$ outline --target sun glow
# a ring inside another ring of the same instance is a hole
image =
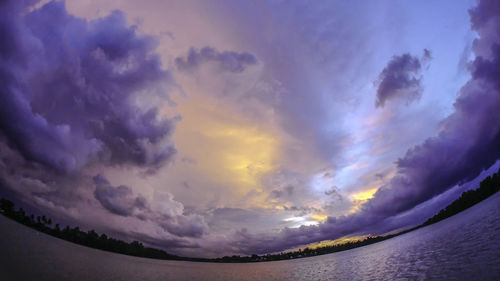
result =
[[[312,249],[313,249],[330,246],[343,244],[351,242],[356,242],[365,238],[365,236],[355,236],[351,237],[345,237],[333,240],[326,240],[315,243],[310,244],[306,246],[307,248]]]
[[[359,192],[356,193],[351,195],[351,198],[356,201],[364,201],[373,198],[374,195],[378,189],[377,187],[373,188],[370,188],[370,189]]]
[[[350,197],[355,205],[349,209],[348,214],[351,214],[357,212],[362,204],[366,202],[366,200],[373,198],[378,189],[378,187],[374,187],[366,190],[355,193],[350,195]]]
[[[283,221],[292,224],[288,227],[293,228],[297,228],[303,226],[307,226],[316,225],[320,224],[317,221],[309,219],[308,218],[299,216],[300,217],[292,217],[284,219]]]
[[[175,139],[180,152],[196,160],[195,168],[214,181],[231,185],[232,191],[243,195],[252,190],[262,192],[260,185],[260,180],[263,175],[275,169],[279,143],[278,138],[274,136],[262,126],[255,125],[249,120],[243,118],[238,114],[219,104],[215,104],[203,99],[198,99],[178,105],[183,118],[177,128]]]
[[[308,217],[313,220],[318,222],[322,222],[326,220],[328,217],[327,215],[316,213],[313,214]]]

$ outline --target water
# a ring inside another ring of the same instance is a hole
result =
[[[485,201],[453,217],[439,223],[382,242],[351,250],[322,256],[285,261],[245,264],[222,264],[166,261],[138,258],[115,254],[84,247],[54,238],[25,227],[0,216],[0,281],[21,280],[83,280],[223,280],[469,280],[500,280],[500,192]]]

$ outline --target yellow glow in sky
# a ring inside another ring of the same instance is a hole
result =
[[[208,133],[206,136],[214,141],[223,144],[224,150],[221,154],[222,167],[233,176],[234,179],[244,184],[251,184],[256,185],[260,176],[261,175],[272,170],[273,166],[272,164],[275,151],[276,142],[273,137],[261,131],[255,127],[234,126],[233,124],[224,124],[223,128],[218,128]]]
[[[231,185],[231,192],[241,196],[252,190],[262,192],[260,185],[260,180],[263,175],[273,170],[277,159],[279,142],[277,138],[264,128],[255,124],[220,104],[215,104],[206,99],[196,98],[195,100],[185,101],[179,105],[178,109],[183,118],[179,123],[174,138],[180,154],[195,160],[194,168],[201,172],[213,181]]]
[[[323,214],[314,213],[309,216],[309,218],[318,222],[322,222],[326,220],[328,216]]]
[[[306,247],[310,249],[314,249],[323,247],[336,245],[343,244],[350,242],[355,242],[365,238],[365,236],[355,236],[351,237],[345,237],[334,240],[326,240],[315,243],[310,244],[304,247],[305,248]]]
[[[360,206],[367,200],[373,198],[378,189],[378,187],[374,187],[360,192],[355,193],[350,196],[352,200],[353,200],[355,204],[348,212],[350,214],[354,213],[359,210]]]
[[[374,195],[378,189],[376,186],[375,188],[373,188],[356,193],[351,195],[352,200],[361,201],[367,200],[373,198]]]

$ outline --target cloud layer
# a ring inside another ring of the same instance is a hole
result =
[[[186,58],[180,57],[175,59],[176,66],[183,71],[192,71],[198,68],[202,63],[214,63],[218,66],[220,70],[237,73],[242,72],[246,67],[257,64],[257,58],[252,54],[245,52],[240,53],[232,51],[226,51],[220,52],[213,48],[207,46],[199,50],[191,48]]]
[[[104,208],[114,214],[125,217],[134,216],[141,220],[149,220],[160,226],[167,232],[180,237],[201,237],[206,230],[207,226],[203,218],[198,215],[184,215],[184,207],[181,203],[174,200],[172,195],[168,193],[160,194],[155,202],[148,202],[142,195],[135,195],[130,187],[124,185],[118,186],[112,186],[103,175],[99,174],[93,177],[93,181],[95,186],[94,196]]]
[[[430,50],[424,49],[424,56],[420,59],[407,53],[399,56],[395,56],[389,61],[387,65],[382,71],[379,76],[379,83],[376,95],[376,107],[383,107],[387,101],[396,98],[401,98],[409,102],[420,97],[422,91],[421,78],[417,75],[419,75],[422,67],[422,63],[431,59]]]
[[[131,216],[135,209],[142,210],[146,208],[146,200],[143,196],[138,196],[134,197],[131,188],[123,185],[115,187],[111,185],[107,179],[99,173],[98,175],[94,176],[93,181],[96,187],[94,193],[95,198],[100,202],[102,206],[111,212],[118,215],[125,216]]]

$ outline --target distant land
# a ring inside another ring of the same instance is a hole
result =
[[[83,231],[78,227],[72,228],[68,226],[61,228],[59,224],[53,224],[52,220],[44,216],[36,216],[32,214],[28,215],[22,208],[16,210],[13,202],[5,198],[0,199],[0,213],[9,218],[27,226],[42,232],[61,239],[89,247],[122,254],[140,257],[167,260],[176,260],[206,262],[239,263],[283,260],[321,255],[347,250],[383,241],[391,238],[440,221],[452,216],[480,202],[494,194],[500,190],[500,168],[497,173],[487,177],[480,182],[479,188],[463,192],[460,197],[441,210],[435,215],[427,220],[421,225],[393,234],[381,236],[370,236],[360,240],[322,247],[316,248],[306,248],[295,251],[285,252],[274,254],[243,256],[225,256],[221,258],[200,258],[184,257],[170,254],[163,250],[149,247],[145,247],[140,241],[127,242],[107,236],[106,234],[99,234],[93,230]]]

